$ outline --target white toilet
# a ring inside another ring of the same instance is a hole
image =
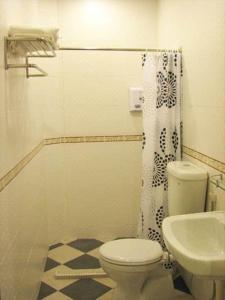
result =
[[[158,242],[144,239],[120,239],[108,242],[101,246],[99,250],[100,254],[100,263],[105,271],[117,284],[113,296],[113,300],[164,300],[171,299],[173,289],[171,275],[163,269],[162,265],[164,261],[162,248]],[[206,171],[195,165],[189,162],[179,161],[171,162],[167,165],[169,188],[168,189],[168,201],[169,215],[174,215],[199,212],[204,211],[206,187],[207,183],[207,175]]]

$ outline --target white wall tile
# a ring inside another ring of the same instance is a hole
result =
[[[182,1],[176,0],[169,1],[165,0],[158,1],[158,37],[159,47],[166,48],[171,48],[182,47],[184,67],[183,98],[184,132],[184,144],[187,146],[216,159],[224,162],[225,158],[225,121],[224,117],[225,111],[225,87],[224,83],[225,71],[225,43],[224,36],[225,32],[224,25],[224,1],[218,0],[214,1],[190,0],[186,0]]]
[[[18,70],[12,69],[5,71],[3,57],[3,38],[7,33],[9,26],[15,25],[22,26],[56,26],[57,20],[56,8],[57,1],[19,0],[10,1],[2,0],[0,4],[0,116],[0,137],[1,141],[0,158],[0,177],[4,175],[11,169],[43,139],[44,135],[44,105],[51,96],[56,84],[51,84],[50,77],[26,79],[24,70]],[[43,174],[44,164],[43,156],[40,152],[0,194],[1,219],[0,226],[0,250],[1,258],[0,262],[1,296],[4,299],[35,299],[37,295],[37,285],[40,280],[43,267],[43,258],[48,248],[46,216],[44,180]],[[49,65],[50,75],[57,76],[57,68],[52,61]],[[47,61],[39,60],[42,65],[48,69]],[[15,58],[13,62],[21,62],[22,58]]]
[[[100,47],[146,47],[155,45],[156,37],[155,25],[156,17],[156,7],[157,1],[147,1],[143,0],[135,1],[114,1],[110,0],[106,2],[98,1],[87,1],[59,0],[59,20],[62,37],[62,44],[65,46],[77,46],[83,47],[87,46]]]
[[[101,143],[69,144],[50,146],[47,153],[48,161],[47,167],[48,171],[48,179],[50,189],[48,195],[51,238],[60,238],[69,240],[76,237],[102,237],[131,236],[136,235],[136,230],[140,197],[141,147],[140,142],[122,142],[118,143]],[[64,162],[61,161],[62,149],[64,156]],[[63,194],[61,192],[64,188],[64,183],[66,188]]]
[[[183,141],[184,145],[194,149],[202,153],[207,155],[220,161],[224,161],[225,157],[225,137],[224,116],[225,112],[223,108],[202,106],[194,106],[190,107],[184,107],[183,116],[183,132],[184,136]]]
[[[217,199],[216,205],[215,208],[217,210],[225,210],[225,191],[219,187],[217,187],[213,184],[210,181],[210,177],[215,175],[219,175],[221,173],[216,170],[203,163],[198,160],[191,157],[187,155],[184,155],[183,159],[186,160],[192,161],[194,164],[198,165],[204,169],[208,172],[208,186],[206,200],[206,209],[211,211],[210,194],[215,194]]]

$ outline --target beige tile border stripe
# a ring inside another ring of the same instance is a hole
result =
[[[220,172],[225,174],[225,163],[222,162],[212,158],[206,155],[199,152],[188,147],[183,145],[182,148],[183,153],[192,157],[215,169],[219,171]]]
[[[36,156],[43,147],[44,146],[44,142],[43,141],[39,144],[30,152],[18,163],[17,163],[15,167],[14,167],[1,178],[0,179],[0,192],[14,179],[29,162]]]
[[[69,137],[64,137],[45,139],[38,145],[29,153],[14,167],[1,178],[0,179],[0,192],[20,173],[23,169],[38,153],[45,145],[49,145],[65,143],[73,143],[106,142],[122,142],[137,141],[141,141],[143,136],[139,135],[115,135],[113,136],[91,136]]]
[[[50,145],[68,143],[79,143],[102,142],[121,142],[138,141],[142,141],[142,135],[115,135],[111,136],[89,136],[67,137],[62,137],[45,139],[39,144],[29,153],[13,168],[0,179],[0,192],[19,174],[22,170],[40,151],[45,145]],[[223,163],[210,157],[192,149],[185,146],[182,146],[183,153],[184,153],[200,161],[221,172],[225,174],[225,163]]]
[[[45,139],[43,144],[48,145],[64,143],[80,143],[99,142],[122,142],[137,141],[141,141],[142,139],[142,135],[115,135],[113,136],[88,136],[68,137],[64,137]]]

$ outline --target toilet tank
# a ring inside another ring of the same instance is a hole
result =
[[[204,211],[205,205],[206,192],[207,182],[207,172],[203,169],[197,166],[190,162],[184,161],[176,161],[168,163],[167,167],[168,175],[168,211],[169,215],[176,215],[194,213],[200,212]]]

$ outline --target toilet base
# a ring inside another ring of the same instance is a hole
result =
[[[143,291],[141,295],[140,300],[174,300],[175,298],[175,291],[174,289],[172,276],[168,271],[162,270],[155,270],[152,275],[154,275],[153,276],[149,278],[144,287]]]
[[[142,300],[146,299],[142,297],[143,283],[143,278],[138,278],[136,281],[132,280],[132,284],[131,285],[129,281],[127,285],[123,282],[122,284],[118,283],[114,291],[113,298],[111,299],[116,300],[137,300],[144,299]],[[137,277],[136,274],[135,277]]]
[[[152,276],[149,277],[145,282],[141,281],[137,282],[131,286],[121,285],[118,284],[113,293],[112,300],[167,300],[171,300],[175,299],[175,291],[173,285],[172,276],[167,271],[161,270],[154,270]]]

